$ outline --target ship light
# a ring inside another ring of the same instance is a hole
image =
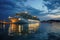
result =
[[[13,18],[9,16],[8,18]]]
[[[38,16],[33,16],[36,17]]]
[[[19,17],[18,20],[21,20]]]
[[[26,14],[29,12],[25,11]]]

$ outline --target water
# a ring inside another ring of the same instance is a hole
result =
[[[28,24],[0,24],[0,40],[60,40],[60,23],[59,23],[53,22],[55,23],[42,23],[38,24],[40,23]]]

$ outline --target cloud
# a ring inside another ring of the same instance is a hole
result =
[[[2,18],[3,19],[7,18],[10,14],[11,16],[15,14],[16,13],[23,11],[28,11],[32,13],[30,14],[34,14],[33,15],[35,14],[36,15],[41,11],[34,8],[29,5],[24,4],[28,1],[26,0],[0,0],[0,12],[1,16],[0,14],[0,20]],[[4,17],[3,18],[3,16],[4,16]]]
[[[53,10],[49,10],[51,11],[48,13],[55,14],[60,14],[60,7],[57,8]]]
[[[60,7],[60,0],[44,0],[45,4],[48,8],[49,9],[53,9],[51,10],[58,8],[56,7]],[[48,3],[47,4],[47,2],[48,2]]]
[[[54,18],[52,19],[56,18],[60,18],[60,15],[55,15],[49,14],[45,16],[42,16],[46,18],[52,18],[50,19]]]
[[[58,18],[60,18],[60,0],[43,0],[44,2],[43,1],[44,6],[42,6],[48,8],[45,10],[49,10],[47,12],[45,11],[40,12],[40,15],[43,15],[39,17],[41,18],[39,19],[46,20]]]
[[[22,6],[24,6],[24,2],[28,1],[26,0],[0,0],[0,13],[5,14],[5,13],[10,14],[23,10],[24,7]],[[22,8],[21,10],[19,9]]]
[[[23,3],[21,4],[21,1],[22,1],[26,2],[27,0],[0,0],[0,19],[2,19],[6,18],[10,15],[12,14],[12,15],[17,12],[22,10],[19,9],[23,7],[21,7]],[[20,2],[19,4],[21,5],[19,5],[17,5],[18,2]],[[3,18],[3,16],[4,16],[4,17]]]
[[[42,22],[42,20],[48,20],[52,19],[56,20],[54,19],[59,20],[60,20],[60,15],[49,14],[42,16],[38,16]]]
[[[33,0],[35,1],[31,0],[29,0],[25,3],[29,6],[30,5],[32,7],[41,11],[43,11],[42,14],[45,13],[49,12],[48,11],[47,7],[46,6],[45,4],[44,6],[43,0]]]
[[[5,15],[5,16],[9,14],[10,15],[10,14],[13,14],[21,11],[24,11],[24,10],[30,11],[32,13],[33,16],[34,14],[40,17],[40,19],[51,19],[53,17],[53,18],[59,18],[59,15],[60,15],[60,1],[59,0],[0,0],[0,14],[1,14],[1,17]],[[53,16],[51,17],[51,16]],[[59,14],[59,15],[58,14]]]

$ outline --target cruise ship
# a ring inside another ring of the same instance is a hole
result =
[[[38,17],[37,16],[33,16],[27,12],[22,12],[20,13],[15,13],[17,14],[13,17],[10,16],[8,17],[11,23],[39,23],[40,21]]]

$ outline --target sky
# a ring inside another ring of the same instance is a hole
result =
[[[60,0],[28,0],[26,3],[26,4],[31,6],[34,7],[34,8],[39,10],[43,12],[38,13],[40,14],[39,18],[43,20],[56,19],[58,19],[59,18],[60,20]],[[42,16],[41,17],[41,15],[42,15]]]
[[[10,14],[11,16],[14,15],[16,13],[26,10],[27,10],[32,13],[33,16],[34,14],[39,17],[40,20],[46,20],[55,19],[59,19],[60,21],[60,0],[0,0],[0,19],[2,19],[7,18]],[[3,18],[3,16],[4,16],[4,17]]]

